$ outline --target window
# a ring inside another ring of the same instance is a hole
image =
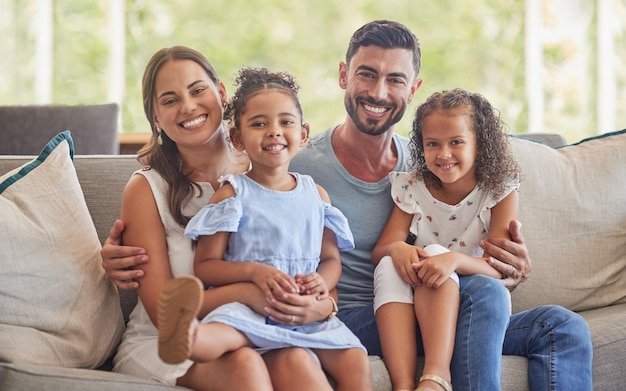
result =
[[[304,2],[229,0],[196,1],[82,0],[0,0],[0,44],[5,55],[0,72],[0,104],[86,104],[118,102],[122,109],[122,132],[149,132],[141,102],[141,74],[150,56],[161,47],[181,44],[198,49],[212,60],[230,93],[235,72],[240,66],[261,66],[291,71],[300,82],[305,119],[316,133],[340,122],[344,119],[343,94],[337,83],[338,62],[344,59],[348,40],[355,29],[372,19],[392,19],[404,23],[416,33],[422,44],[423,62],[421,77],[424,81],[403,121],[396,128],[399,133],[408,134],[413,109],[434,91],[458,87],[482,93],[498,108],[513,133],[532,131],[561,133],[573,142],[585,137],[626,127],[626,5],[620,0],[577,0],[473,1],[410,2],[405,0],[342,2],[319,0],[311,4]]]

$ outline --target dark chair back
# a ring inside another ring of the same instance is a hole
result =
[[[0,106],[0,155],[38,155],[47,142],[61,131],[70,130],[74,143],[75,155],[107,154],[119,154],[118,133],[118,120],[119,106],[115,103],[91,105],[37,105],[15,106]]]

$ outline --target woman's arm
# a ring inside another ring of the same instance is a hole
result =
[[[148,262],[148,257],[144,248],[125,246],[122,245],[122,234],[124,230],[124,223],[118,219],[114,223],[101,249],[102,267],[109,278],[119,289],[135,289],[139,287],[139,280],[143,275],[143,271],[135,268],[138,265]]]
[[[141,270],[144,276],[138,288],[138,294],[152,322],[156,325],[156,309],[158,295],[164,286],[172,277],[167,250],[166,237],[164,229],[152,191],[146,178],[141,175],[134,175],[127,184],[122,195],[121,210],[121,218],[124,223],[123,240],[126,246],[142,247],[150,257],[150,262],[137,265],[135,269]]]

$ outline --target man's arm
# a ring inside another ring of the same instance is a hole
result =
[[[133,270],[133,267],[148,262],[148,257],[144,248],[125,246],[122,245],[122,234],[124,230],[124,223],[120,220],[116,220],[101,250],[102,266],[106,274],[119,289],[135,289],[139,287],[138,279],[143,277],[143,271],[139,270]]]
[[[509,229],[511,240],[500,238],[492,238],[481,241],[480,245],[487,253],[491,254],[489,261],[490,265],[507,277],[501,281],[512,291],[521,283],[527,280],[532,270],[532,262],[529,256],[528,251],[521,233],[521,223],[516,220],[512,220],[509,225]]]

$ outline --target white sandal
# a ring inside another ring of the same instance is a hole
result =
[[[452,385],[444,379],[439,376],[435,375],[431,375],[427,374],[420,377],[419,382],[420,383],[424,381],[432,381],[436,383],[444,389],[444,391],[452,391]],[[435,391],[431,389],[424,387],[419,387],[414,391]]]

